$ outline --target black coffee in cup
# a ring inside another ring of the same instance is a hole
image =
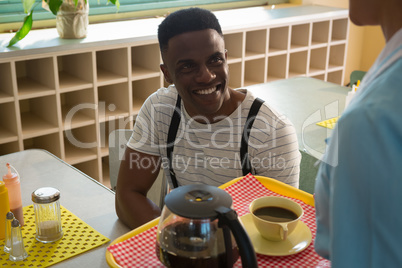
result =
[[[285,222],[292,221],[298,218],[298,215],[292,211],[288,209],[282,207],[272,206],[267,206],[265,207],[257,208],[253,213],[253,214],[262,219],[267,221],[276,222]]]

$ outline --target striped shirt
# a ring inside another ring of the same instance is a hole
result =
[[[183,185],[200,183],[218,186],[243,175],[240,154],[241,135],[251,106],[254,98],[250,92],[242,89],[246,96],[240,106],[229,116],[213,124],[202,124],[197,122],[188,115],[182,103],[181,110],[181,119],[174,146],[172,164],[179,185]],[[273,178],[295,187],[299,186],[299,167],[301,158],[295,128],[287,118],[275,111],[266,102],[265,101],[259,111],[255,120],[249,136],[248,149],[253,174]],[[170,177],[166,149],[167,136],[177,97],[177,91],[174,85],[167,88],[162,88],[147,98],[137,117],[132,136],[128,142],[128,147],[140,152],[161,157],[162,167],[170,183]],[[148,161],[144,160],[143,163],[136,163],[146,165]]]

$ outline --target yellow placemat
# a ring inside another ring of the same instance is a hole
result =
[[[25,249],[29,256],[24,261],[16,262],[8,260],[9,254],[4,252],[4,239],[0,240],[0,267],[46,267],[60,262],[64,260],[82,253],[99,246],[110,241],[109,239],[98,232],[79,218],[63,207],[61,207],[61,214],[62,226],[64,234],[61,240],[45,244],[37,241],[35,238],[35,218],[33,205],[31,205],[23,208],[25,225],[22,228],[22,233],[24,240]]]
[[[332,129],[334,128],[340,116],[332,118],[316,123],[317,125],[322,126],[327,128]]]

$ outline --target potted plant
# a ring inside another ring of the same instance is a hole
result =
[[[88,24],[88,18],[89,6],[87,0],[42,0],[42,7],[51,12],[56,16],[56,27],[60,37],[63,38],[85,38]],[[8,47],[12,46],[25,37],[31,31],[33,20],[33,10],[35,6],[35,0],[22,0],[24,11],[27,15],[25,16],[23,24],[10,41]],[[107,0],[110,2],[119,8],[119,0]]]

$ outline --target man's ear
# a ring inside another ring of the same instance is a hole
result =
[[[173,81],[170,76],[167,66],[163,64],[160,64],[160,68],[164,75],[165,81],[169,84],[173,84]]]

